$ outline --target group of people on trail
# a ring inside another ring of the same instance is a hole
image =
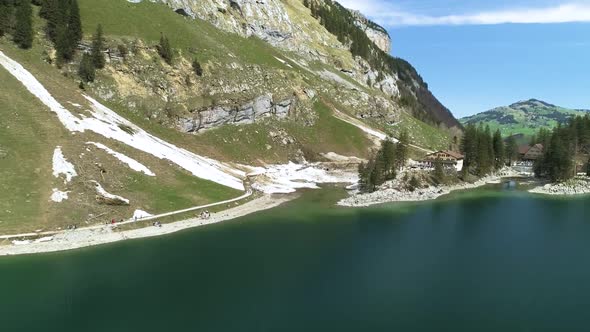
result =
[[[110,223],[111,225],[115,225],[117,223],[116,219],[113,218]],[[119,221],[121,223],[125,221],[122,219]],[[108,225],[109,223],[107,222],[106,224]]]
[[[206,211],[201,212],[199,216],[202,219],[206,220],[210,218],[211,217],[211,213],[207,210],[204,210]]]

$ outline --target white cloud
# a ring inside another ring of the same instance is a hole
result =
[[[393,6],[383,1],[371,0],[360,2],[356,0],[342,0],[341,3],[346,7],[359,10],[381,24],[391,26],[449,25],[486,25],[516,23],[515,24],[584,22],[590,22],[590,4],[586,3],[567,3],[549,7],[535,8],[526,8],[526,7],[468,13],[440,16],[434,16],[417,14],[402,10]]]

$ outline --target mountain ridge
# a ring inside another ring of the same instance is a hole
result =
[[[473,124],[478,125],[480,124],[489,125],[492,130],[499,129],[504,136],[515,135],[521,134],[527,136],[534,135],[540,128],[550,129],[560,124],[566,123],[573,116],[582,116],[590,114],[590,110],[584,109],[571,109],[555,105],[539,99],[531,98],[530,99],[518,101],[507,106],[501,106],[479,113],[459,119],[465,125]]]

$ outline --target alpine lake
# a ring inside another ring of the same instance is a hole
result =
[[[368,208],[338,208],[334,204],[346,192],[334,187],[304,192],[299,198],[277,208],[219,224],[189,230],[157,238],[135,240],[67,252],[0,258],[0,330],[5,331],[402,331],[589,331],[590,322],[590,198],[548,198],[529,194],[517,187],[502,184],[453,194],[432,202],[387,204]]]

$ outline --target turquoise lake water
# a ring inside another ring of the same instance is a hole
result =
[[[590,199],[546,199],[498,188],[489,188],[430,203],[379,206],[366,209],[333,208],[334,190],[313,191],[284,206],[237,220],[152,239],[143,239],[63,253],[0,258],[0,330],[8,331],[589,331],[590,321]]]

